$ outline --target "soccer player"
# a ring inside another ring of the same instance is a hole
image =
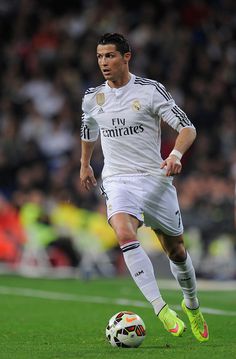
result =
[[[129,62],[131,58],[131,52],[129,44],[123,35],[115,33],[106,33],[99,39],[97,47],[97,62],[106,81],[98,87],[88,89],[85,93],[82,105],[83,112],[81,134],[81,164],[80,177],[82,185],[88,190],[97,184],[90,162],[96,141],[100,132],[104,161],[104,166],[102,174],[102,192],[106,199],[108,221],[114,230],[126,264],[135,282],[145,297],[152,305],[155,313],[162,322],[166,330],[175,336],[181,336],[186,328],[184,323],[162,298],[154,273],[153,266],[148,256],[141,246],[137,238],[137,229],[144,223],[155,232],[163,248],[169,259],[171,271],[179,284],[183,294],[182,308],[189,318],[192,331],[198,341],[203,342],[207,341],[209,337],[207,325],[199,308],[196,285],[196,278],[191,259],[184,246],[182,221],[175,187],[172,183],[173,177],[182,171],[181,158],[192,144],[196,136],[195,128],[186,115],[176,104],[171,95],[162,84],[156,81],[136,76],[129,72]],[[177,131],[176,141],[173,149],[167,158],[163,160],[160,153],[161,137],[161,119]]]

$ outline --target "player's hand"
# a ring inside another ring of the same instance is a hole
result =
[[[97,184],[97,182],[94,176],[94,173],[92,168],[89,164],[88,166],[81,165],[80,174],[80,178],[81,184],[86,190],[90,190],[91,188],[96,186]]]
[[[170,155],[168,158],[163,161],[160,167],[162,169],[164,168],[166,171],[166,176],[171,176],[176,175],[180,173],[182,169],[182,165],[179,159],[174,155]]]

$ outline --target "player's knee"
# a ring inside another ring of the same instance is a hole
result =
[[[135,231],[133,231],[129,229],[123,228],[119,228],[116,232],[117,239],[119,243],[120,246],[127,244],[130,242],[137,241],[137,237]]]
[[[184,262],[186,259],[186,251],[184,245],[179,245],[174,247],[168,252],[169,259],[175,262]]]

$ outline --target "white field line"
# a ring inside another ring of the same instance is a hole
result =
[[[91,296],[71,294],[56,292],[47,291],[27,288],[17,288],[12,287],[0,286],[0,295],[6,295],[19,296],[52,300],[62,301],[77,302],[91,303],[100,304],[109,304],[131,306],[149,308],[151,307],[149,303],[142,301],[132,300],[124,298],[112,298],[97,296]],[[203,313],[218,315],[232,316],[236,316],[236,312],[232,311],[221,310],[210,308],[206,308],[202,307],[201,309]],[[176,310],[181,310],[181,306],[176,305],[171,307]]]
[[[229,280],[223,281],[211,280],[197,279],[197,287],[199,291],[235,291],[236,293],[236,280]],[[165,289],[178,290],[180,289],[176,281],[172,280],[158,279],[158,284],[161,289]]]

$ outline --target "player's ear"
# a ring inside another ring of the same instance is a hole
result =
[[[124,54],[124,62],[126,65],[129,61],[131,57],[131,52],[128,52]]]

